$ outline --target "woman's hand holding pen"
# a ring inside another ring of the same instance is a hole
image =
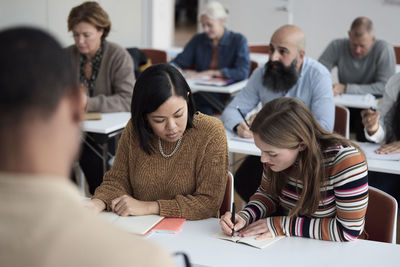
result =
[[[371,109],[361,110],[362,122],[365,128],[369,135],[372,135],[376,133],[377,130],[378,132],[379,126],[379,121],[380,113]]]
[[[232,216],[231,212],[227,211],[220,219],[220,222],[221,230],[227,235],[231,236],[232,234],[232,228],[234,231],[234,236],[237,236],[238,234],[237,232],[244,227],[246,223],[244,219],[240,216],[237,214],[235,214],[235,224],[232,223]]]

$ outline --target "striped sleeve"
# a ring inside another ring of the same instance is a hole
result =
[[[278,201],[271,196],[268,192],[269,188],[269,180],[266,175],[264,170],[262,177],[261,185],[260,185],[255,194],[251,197],[249,202],[243,210],[238,213],[246,222],[246,226],[251,223],[261,218],[265,218],[269,216],[274,213],[277,209]]]
[[[268,227],[273,235],[299,236],[322,240],[339,241],[351,241],[357,239],[364,229],[365,219],[365,215],[368,203],[368,170],[364,155],[354,147],[350,147],[339,152],[335,158],[331,163],[326,165],[330,172],[328,191],[333,192],[334,196],[331,203],[337,211],[332,215],[324,216],[323,210],[318,209],[319,216],[313,217],[298,216],[290,217],[284,216],[270,217],[266,218]]]

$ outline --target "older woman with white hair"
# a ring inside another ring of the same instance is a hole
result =
[[[241,34],[230,31],[225,27],[227,16],[227,11],[221,3],[213,1],[205,5],[199,15],[199,20],[203,28],[204,32],[195,35],[184,48],[183,52],[178,55],[171,63],[181,69],[187,69],[194,66],[196,72],[190,76],[192,77],[206,76],[221,77],[238,81],[248,78],[250,63],[249,52],[246,38]],[[201,112],[208,114],[212,113],[211,107],[207,106],[202,99],[194,94],[197,107]],[[215,97],[220,98],[220,96],[214,95]]]

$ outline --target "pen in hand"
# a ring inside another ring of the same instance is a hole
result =
[[[246,120],[244,115],[241,111],[239,107],[240,106],[236,106],[236,108],[240,114],[247,126],[250,128],[250,126]]]
[[[233,201],[232,205],[231,218],[231,220],[233,224],[234,227],[235,223],[235,204]],[[233,226],[231,235],[233,238],[234,232],[234,228]]]

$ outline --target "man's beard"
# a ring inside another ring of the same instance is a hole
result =
[[[297,69],[297,60],[296,57],[288,67],[284,66],[281,62],[277,61],[273,61],[269,60],[266,64],[265,71],[263,78],[263,85],[270,89],[274,92],[283,92],[285,93],[296,84],[298,80],[300,75]]]

